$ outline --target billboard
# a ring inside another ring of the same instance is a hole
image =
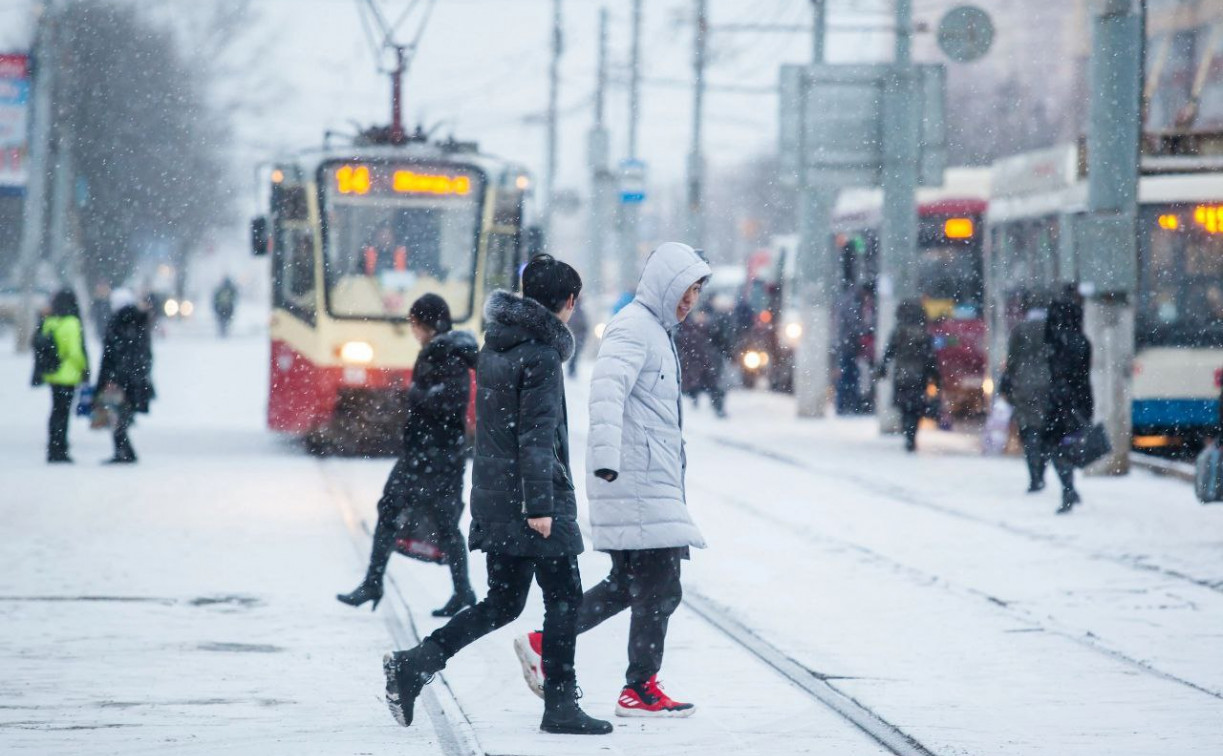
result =
[[[0,188],[25,188],[27,172],[27,132],[30,83],[28,57],[23,54],[0,54]]]

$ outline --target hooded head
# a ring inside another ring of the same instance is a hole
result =
[[[136,299],[131,290],[124,288],[117,288],[112,291],[109,298],[109,304],[112,312],[116,312],[126,307],[136,305]]]
[[[676,310],[684,294],[691,285],[711,275],[711,268],[690,246],[676,242],[667,242],[655,249],[646,262],[639,281],[635,299],[653,313],[667,330],[678,325]]]

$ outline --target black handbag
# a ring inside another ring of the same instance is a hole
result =
[[[1103,424],[1095,424],[1065,437],[1060,444],[1062,453],[1075,467],[1082,468],[1087,467],[1110,453],[1112,449],[1108,436]]]

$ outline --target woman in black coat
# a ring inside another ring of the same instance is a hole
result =
[[[904,301],[897,307],[897,325],[890,338],[877,374],[880,378],[886,375],[890,364],[894,363],[893,403],[900,412],[907,451],[912,452],[916,449],[916,435],[920,419],[926,414],[928,405],[927,388],[929,384],[940,385],[940,376],[935,348],[927,328],[924,308],[919,301]]]
[[[153,357],[149,314],[136,306],[134,297],[124,290],[118,290],[111,295],[113,312],[107,327],[95,396],[100,397],[106,392],[118,389],[123,395],[116,412],[116,422],[113,433],[114,455],[109,464],[132,464],[138,460],[127,434],[135,413],[148,413],[151,400],[156,397],[151,378]]]
[[[467,547],[459,526],[463,508],[462,491],[465,462],[464,449],[467,413],[471,394],[471,370],[476,366],[477,342],[469,332],[451,330],[450,311],[444,299],[434,294],[425,294],[410,309],[410,326],[423,347],[415,363],[408,398],[408,416],[404,429],[404,451],[391,472],[378,505],[378,518],[366,577],[352,593],[336,595],[339,601],[356,606],[372,600],[375,610],[383,592],[383,577],[397,537],[413,518],[422,518],[436,528],[436,543],[450,567],[455,592],[445,606],[433,612],[434,616],[451,617],[476,601],[467,572]]]
[[[1083,309],[1074,299],[1064,298],[1055,301],[1049,311],[1046,323],[1046,341],[1049,346],[1050,388],[1048,408],[1043,435],[1046,447],[1063,488],[1062,504],[1057,513],[1067,513],[1082,499],[1074,488],[1073,475],[1074,468],[1061,442],[1068,436],[1080,432],[1089,426],[1094,412],[1094,402],[1090,382],[1091,346],[1083,331]]]

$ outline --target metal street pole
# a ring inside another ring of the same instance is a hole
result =
[[[918,294],[913,272],[917,224],[915,201],[918,180],[920,112],[918,77],[911,60],[912,0],[896,0],[895,58],[892,71],[885,84],[883,116],[883,179],[884,195],[880,247],[881,257],[876,296],[877,327],[875,340],[877,356],[880,360],[896,323],[895,314],[897,304]],[[876,410],[881,431],[885,433],[897,433],[901,430],[899,413],[892,404],[893,371],[876,386]]]
[[[826,411],[829,388],[833,287],[833,274],[830,251],[831,221],[837,193],[836,189],[813,181],[807,162],[816,145],[809,144],[807,116],[811,106],[809,84],[805,80],[800,90],[799,171],[799,229],[800,243],[797,262],[802,316],[802,333],[796,354],[795,387],[798,416],[812,418],[822,417]],[[826,29],[825,0],[813,0],[812,65],[823,65]]]
[[[16,327],[16,350],[22,352],[28,350],[34,325],[34,292],[37,271],[43,251],[48,195],[48,162],[53,126],[52,109],[57,61],[55,45],[55,2],[48,0],[44,6],[32,52],[32,108],[30,128],[29,160],[18,268],[21,277],[22,297]]]
[[[619,206],[620,243],[621,251],[618,262],[618,284],[621,292],[634,291],[638,277],[639,249],[639,226],[640,202],[621,202]],[[630,160],[637,160],[640,95],[640,45],[642,14],[642,0],[633,0],[630,87],[628,156]]]
[[[591,290],[597,295],[605,294],[605,265],[608,248],[608,236],[612,226],[611,210],[615,187],[615,179],[609,168],[610,142],[609,134],[605,124],[605,107],[607,76],[607,47],[608,13],[605,7],[600,9],[598,60],[595,107],[595,122],[588,136],[588,166],[591,172],[591,198],[589,210],[590,248],[587,279]]]
[[[703,103],[705,86],[706,37],[708,29],[707,0],[696,0],[693,65],[694,69],[694,95],[691,149],[688,162],[688,223],[689,243],[698,248],[704,248],[705,224],[703,205],[704,164],[702,142]]]
[[[1134,0],[1100,0],[1093,21],[1093,42],[1089,73],[1090,90],[1088,148],[1088,209],[1080,254],[1084,261],[1085,329],[1093,348],[1092,383],[1097,418],[1104,423],[1113,445],[1113,453],[1092,468],[1093,472],[1127,474],[1132,433],[1132,367],[1134,356],[1134,312],[1133,293],[1136,286],[1136,231],[1140,149],[1142,87],[1145,47],[1145,3]]]
[[[549,76],[549,89],[547,119],[547,147],[544,194],[544,205],[542,221],[545,245],[551,246],[552,224],[555,194],[555,183],[557,167],[559,66],[563,48],[562,15],[562,0],[553,0],[552,55]]]

